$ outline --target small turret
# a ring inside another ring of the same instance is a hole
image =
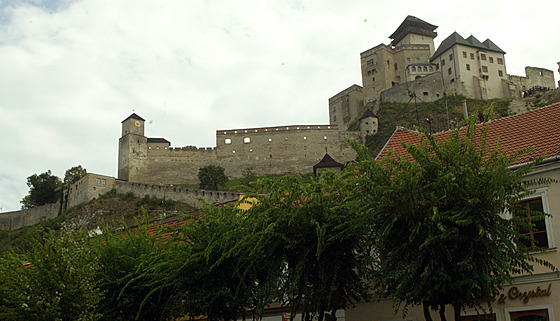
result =
[[[378,128],[378,116],[374,115],[372,111],[368,109],[364,114],[359,120],[360,130],[362,137],[364,137],[368,135],[373,135],[377,134]]]

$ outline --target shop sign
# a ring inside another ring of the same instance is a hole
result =
[[[514,286],[509,289],[506,294],[502,293],[497,300],[498,304],[505,304],[506,300],[519,300],[524,303],[528,303],[530,299],[534,298],[543,297],[547,297],[551,295],[551,284],[549,284],[547,288],[540,288],[540,286],[533,290],[527,291],[521,291],[518,287]]]

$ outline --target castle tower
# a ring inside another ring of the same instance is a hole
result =
[[[362,137],[366,137],[368,135],[373,135],[377,134],[378,128],[378,116],[374,115],[372,111],[368,109],[364,114],[359,120],[360,128],[360,130]]]
[[[420,65],[423,71],[424,65],[429,71],[430,57],[435,53],[434,39],[437,35],[435,29],[438,27],[413,16],[407,16],[394,33],[389,38],[392,40],[390,45],[381,44],[363,52],[360,54],[361,64],[363,95],[365,101],[374,100],[378,98],[381,92],[385,90],[406,82],[410,75],[407,72],[409,65],[414,66]]]
[[[145,120],[133,112],[129,117],[122,121],[122,134],[119,140],[118,173],[118,179],[128,181],[139,181],[140,173],[144,168],[147,155],[147,139],[144,133]]]
[[[434,30],[438,27],[416,17],[408,15],[405,19],[393,34],[388,38],[392,39],[391,46],[397,47],[408,44],[422,44],[429,45],[430,49],[430,56],[434,54],[435,50],[434,42],[434,38],[437,37],[437,32]]]

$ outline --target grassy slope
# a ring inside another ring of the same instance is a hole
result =
[[[90,230],[102,225],[105,223],[112,225],[122,221],[129,226],[134,225],[136,219],[142,218],[144,209],[149,219],[160,219],[164,214],[185,213],[193,211],[193,207],[182,203],[150,197],[138,198],[131,193],[127,194],[121,194],[117,193],[113,190],[97,199],[92,200],[69,209],[62,215],[56,218],[44,221],[37,225],[22,228],[17,230],[9,231],[0,231],[0,252],[12,250],[19,252],[30,249],[30,242],[34,242],[41,239],[42,233],[46,228],[50,229],[59,230],[64,226],[68,226],[74,228],[86,228]]]
[[[466,98],[460,96],[449,96],[433,102],[424,103],[419,101],[415,104],[413,100],[409,104],[399,103],[382,103],[377,114],[379,118],[379,127],[378,134],[374,136],[369,136],[366,144],[374,155],[378,153],[395,130],[396,126],[400,126],[412,129],[416,127],[424,129],[428,131],[435,132],[443,131],[457,126],[464,119],[463,115],[462,100]],[[507,116],[508,112],[509,99],[480,100],[466,99],[467,103],[467,107],[470,114],[481,112],[490,107],[493,107],[496,118]],[[448,121],[447,114],[449,114],[449,123]],[[431,125],[427,120],[430,119]]]

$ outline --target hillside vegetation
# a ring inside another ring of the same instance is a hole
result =
[[[377,115],[379,118],[379,127],[377,135],[367,137],[367,145],[373,155],[377,155],[387,141],[393,133],[396,127],[400,126],[412,129],[419,128],[433,133],[448,130],[457,126],[464,120],[462,101],[466,100],[467,107],[469,114],[481,113],[488,108],[493,107],[495,118],[501,118],[509,115],[508,109],[511,99],[502,99],[484,100],[468,99],[463,96],[450,96],[431,102],[424,102],[411,100],[409,104],[387,102],[380,105]]]
[[[92,230],[104,224],[111,226],[123,223],[129,226],[135,225],[136,220],[144,217],[145,212],[148,220],[156,220],[173,214],[193,212],[195,208],[183,203],[146,196],[142,198],[138,197],[131,193],[122,194],[112,190],[98,198],[71,208],[58,217],[44,221],[37,225],[10,231],[0,231],[0,252],[12,250],[17,252],[30,249],[32,243],[42,239],[43,232],[48,229],[59,230],[65,226],[75,229],[83,229]]]

